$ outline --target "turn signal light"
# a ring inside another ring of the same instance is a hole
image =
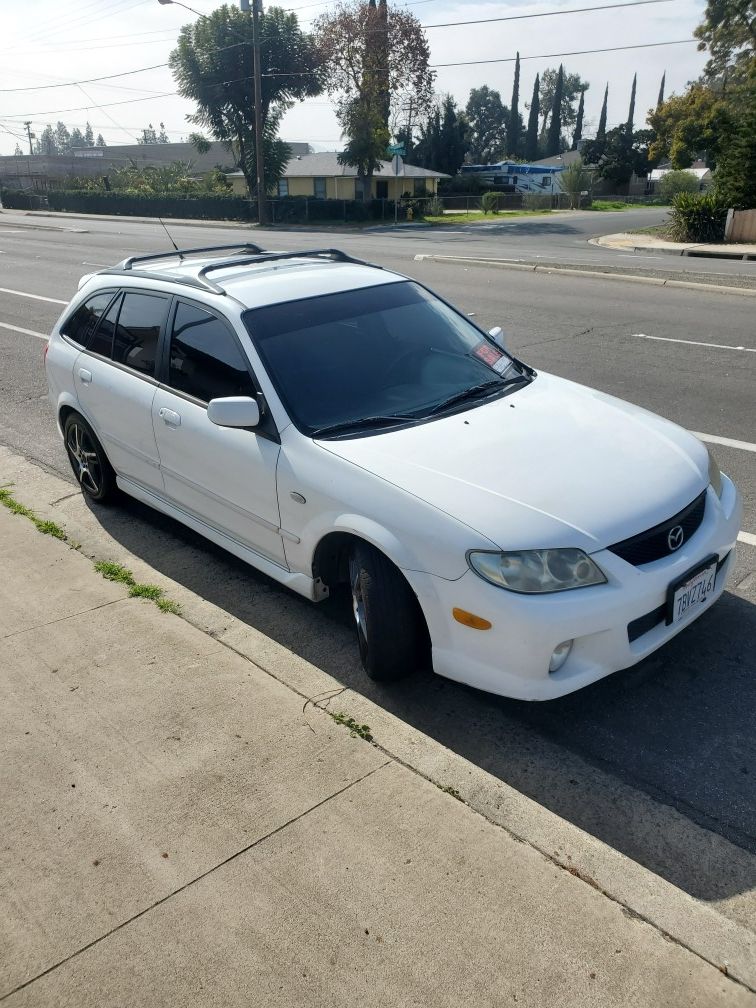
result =
[[[491,622],[481,617],[462,609],[454,607],[452,611],[454,619],[458,622],[473,629],[484,630],[490,629],[493,626]]]

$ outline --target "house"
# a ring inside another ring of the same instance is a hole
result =
[[[704,192],[711,188],[713,181],[712,171],[701,161],[695,161],[692,166],[684,170],[695,176],[698,180],[699,186],[699,191]],[[664,167],[655,168],[648,175],[649,189],[651,193],[655,192],[660,181],[664,176],[674,169],[669,164]]]
[[[325,199],[354,200],[356,195],[357,169],[351,166],[340,165],[336,151],[293,156],[287,164],[274,194],[280,197],[295,196]],[[401,157],[396,157],[391,161],[382,161],[371,181],[371,198],[397,200],[406,194],[413,195],[436,194],[439,179],[450,177],[445,174],[406,164]],[[246,182],[241,171],[226,174],[236,195],[248,195]]]

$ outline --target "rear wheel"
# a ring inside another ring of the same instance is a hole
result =
[[[400,679],[415,670],[422,661],[424,638],[421,617],[417,600],[406,580],[393,564],[377,550],[365,543],[358,543],[352,549],[349,559],[349,579],[353,613],[363,667],[369,676],[376,681],[390,681]]]
[[[73,472],[83,492],[92,500],[102,504],[111,502],[116,493],[115,474],[99,442],[90,425],[79,414],[73,413],[67,417],[64,427],[64,443]]]

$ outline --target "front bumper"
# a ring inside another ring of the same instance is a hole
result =
[[[548,700],[573,692],[616,671],[636,664],[683,630],[722,595],[731,568],[743,508],[735,485],[724,475],[721,501],[709,486],[704,517],[696,533],[675,554],[637,568],[605,549],[592,555],[608,578],[608,584],[541,596],[518,595],[490,585],[470,570],[454,582],[430,575],[406,572],[425,614],[431,638],[434,670],[441,675],[496,694],[524,700]],[[638,636],[638,623],[629,634],[628,626],[663,606],[669,585],[711,554],[723,562],[717,576],[715,590],[708,603],[677,624],[666,626],[663,618]],[[456,606],[489,620],[493,628],[482,632],[459,624],[451,614]],[[556,674],[547,670],[556,645],[568,640],[575,641],[568,659]]]

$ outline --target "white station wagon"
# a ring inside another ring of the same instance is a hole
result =
[[[71,465],[85,495],[103,504],[119,489],[164,512],[311,600],[322,601],[339,582],[349,584],[362,662],[373,679],[392,680],[429,661],[438,674],[502,695],[535,701],[558,697],[642,660],[697,618],[722,594],[732,561],[742,512],[737,490],[696,437],[664,419],[602,393],[533,369],[505,351],[500,329],[488,333],[415,280],[330,250],[270,252],[246,244],[135,257],[86,278],[54,329],[45,358],[51,399]]]

